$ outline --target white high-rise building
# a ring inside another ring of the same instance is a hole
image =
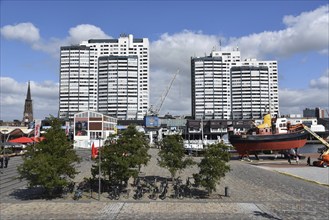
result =
[[[147,38],[138,39],[134,39],[132,35],[122,35],[117,39],[95,39],[84,41],[79,45],[61,47],[60,70],[59,112],[59,117],[73,119],[75,113],[83,111],[98,111],[122,119],[142,119],[149,107],[149,42]],[[121,93],[120,98],[115,95],[113,87],[115,82],[123,85],[123,81],[128,83],[122,87],[118,85],[117,86]],[[126,95],[127,102],[121,101],[124,88],[129,91]],[[107,95],[107,100],[105,100],[105,92]],[[118,101],[114,103],[116,97]],[[116,107],[116,111],[112,110]],[[134,102],[129,101],[134,100]]]
[[[231,113],[232,119],[260,119],[268,112],[274,115],[279,113],[278,82],[277,61],[258,61],[255,59],[250,59],[239,63],[235,66],[231,68]]]
[[[202,118],[207,119],[252,119],[261,118],[266,108],[266,111],[271,111],[272,114],[277,114],[279,105],[278,96],[278,82],[277,61],[258,61],[254,59],[241,61],[240,51],[236,50],[234,51],[213,51],[210,56],[193,58],[191,59],[192,89],[192,117],[198,119]]]
[[[107,56],[105,57],[100,57],[99,62],[98,103],[98,111],[104,114],[110,115],[116,118],[129,120],[138,118],[138,93],[135,91],[138,91],[138,56]]]
[[[192,100],[192,117],[198,119],[202,118],[207,119],[229,119],[231,111],[230,94],[230,72],[231,66],[240,61],[240,51],[214,51],[208,56],[191,58],[191,80],[192,84],[191,88]]]

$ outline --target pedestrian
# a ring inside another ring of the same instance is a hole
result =
[[[288,163],[291,164],[291,159],[289,154],[288,157]]]
[[[0,168],[3,168],[3,157],[1,155],[0,162]]]
[[[296,159],[296,164],[299,164],[299,156],[297,154]]]
[[[310,159],[310,155],[307,159],[307,165],[310,166],[311,166]]]
[[[9,159],[8,155],[5,155],[4,162],[5,162],[4,167],[7,168],[8,167],[8,163]]]

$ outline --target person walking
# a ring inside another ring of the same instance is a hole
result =
[[[310,155],[307,159],[307,165],[310,166],[311,166],[310,157]]]
[[[296,159],[296,164],[299,164],[299,156],[297,154]]]
[[[3,156],[1,156],[0,161],[0,168],[3,168],[3,163],[4,161]]]
[[[4,168],[7,168],[8,166],[9,156],[7,155],[5,155],[4,161],[5,165],[4,163]]]

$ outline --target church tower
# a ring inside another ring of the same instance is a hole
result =
[[[33,121],[33,113],[32,102],[30,88],[30,82],[29,80],[28,85],[27,96],[26,96],[24,108],[23,123],[26,126],[31,122]]]

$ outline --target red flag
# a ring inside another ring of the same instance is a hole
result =
[[[96,148],[95,147],[93,142],[91,152],[92,156],[91,154],[92,158],[93,159],[97,158],[98,153],[98,149]]]
[[[35,121],[34,133],[34,137],[40,137],[40,130],[41,124],[41,120],[37,119]]]

